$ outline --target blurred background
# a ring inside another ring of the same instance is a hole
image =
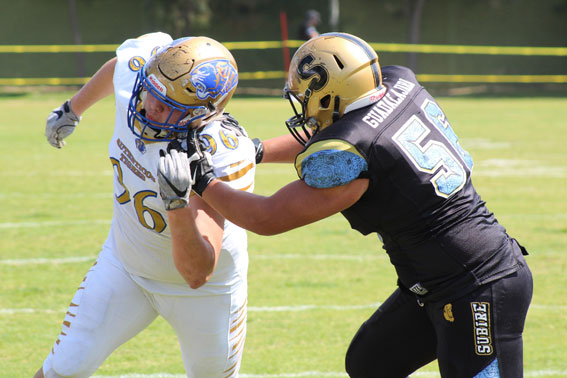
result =
[[[207,35],[228,45],[237,60],[241,74],[239,93],[280,95],[288,59],[303,41],[300,30],[308,11],[317,10],[320,20],[316,28],[319,33],[338,31],[354,34],[366,40],[377,50],[382,65],[400,64],[412,67],[423,83],[436,95],[498,94],[540,96],[567,94],[567,0],[264,0],[0,0],[0,68],[0,91],[55,89],[61,85],[80,85],[114,54],[114,50],[123,40],[154,31],[165,31],[175,38],[190,35]],[[446,52],[408,52],[406,44],[453,46]],[[58,52],[58,45],[91,45],[91,51]],[[479,52],[463,51],[462,45],[486,47]],[[249,45],[235,42],[273,41],[271,45]],[[33,52],[37,45],[43,48],[42,52]],[[464,78],[455,75],[481,75]],[[491,52],[487,46],[499,47]],[[523,47],[513,51],[508,47]],[[51,45],[51,52],[43,52]]]

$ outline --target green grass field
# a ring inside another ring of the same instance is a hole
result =
[[[106,238],[112,213],[111,165],[106,154],[114,122],[114,107],[111,99],[105,100],[86,112],[77,132],[70,137],[65,149],[57,150],[48,145],[43,135],[45,119],[50,111],[68,97],[69,93],[0,96],[0,149],[3,163],[0,167],[0,201],[3,218],[0,224],[0,377],[31,377],[41,364],[58,334],[68,303]],[[508,99],[440,98],[440,102],[465,148],[471,153],[475,162],[473,181],[484,200],[511,234],[522,242],[532,254],[527,258],[535,278],[535,291],[525,330],[525,377],[567,377],[567,146],[567,98]],[[344,377],[344,354],[353,335],[360,325],[395,288],[395,273],[375,236],[364,237],[351,230],[342,216],[335,216],[316,224],[278,236],[264,237],[250,234],[249,304],[248,331],[241,372],[241,377]],[[146,330],[116,351],[97,372],[98,377],[182,377],[183,369],[175,336],[165,321],[159,319]],[[279,99],[241,99],[235,98],[228,110],[246,126],[250,135],[265,138],[287,132],[282,122],[291,114],[286,101]],[[257,172],[256,193],[269,194],[296,177],[293,166],[260,165]],[[438,377],[436,364],[431,364],[416,373],[414,377]]]

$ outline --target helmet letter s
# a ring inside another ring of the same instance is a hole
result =
[[[305,67],[309,65],[313,62],[314,58],[313,56],[309,54],[304,57],[300,62],[297,67],[297,71],[299,75],[302,79],[306,80],[314,76],[319,76],[312,79],[309,85],[309,89],[313,91],[317,91],[322,89],[327,83],[329,78],[328,72],[323,65],[314,65],[308,68]]]

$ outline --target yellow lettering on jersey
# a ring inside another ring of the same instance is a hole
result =
[[[229,133],[227,133],[223,130],[222,129],[219,133],[221,138],[221,140],[224,146],[229,149],[236,149],[238,146],[238,139],[233,134]]]
[[[159,212],[144,205],[143,201],[148,197],[157,197],[157,192],[149,191],[141,191],[133,195],[134,201],[134,208],[139,221],[143,227],[160,233],[164,231],[166,227],[166,223],[164,218]],[[125,155],[123,154],[120,160],[114,158],[110,158],[113,167],[116,168],[116,178],[121,187],[124,188],[124,192],[118,195],[115,194],[117,202],[122,206],[131,201],[130,193],[123,181],[123,173],[120,162]],[[130,161],[126,160],[128,168],[132,169]],[[146,214],[150,216],[151,222],[146,219]]]
[[[134,204],[138,218],[140,222],[144,227],[155,231],[161,233],[166,228],[166,224],[164,219],[162,215],[157,211],[148,207],[143,204],[144,199],[148,197],[157,197],[157,193],[152,191],[140,191],[134,195]],[[149,224],[144,217],[145,213],[148,213],[151,219],[153,224]]]
[[[217,150],[217,146],[214,138],[211,136],[207,134],[201,134],[200,136],[206,148],[206,152],[207,150],[211,155],[215,154]]]
[[[144,65],[146,63],[145,59],[139,56],[134,56],[129,60],[128,65],[129,69],[134,72],[138,72]]]
[[[125,186],[123,182],[123,173],[118,160],[114,158],[110,158],[112,164],[114,168],[116,168],[117,179],[119,184],[124,188],[124,192],[123,192],[119,195],[115,195],[117,200],[119,204],[123,204],[128,202],[129,200],[130,202],[130,195],[128,190]]]
[[[134,157],[128,148],[124,144],[120,139],[117,139],[117,145],[123,152],[119,160],[124,163],[134,174],[144,181],[145,181],[146,177],[156,183],[156,181],[151,172],[141,165]]]

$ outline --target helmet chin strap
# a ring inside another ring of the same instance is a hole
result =
[[[339,108],[340,110],[340,97],[337,95],[335,98],[334,109],[332,115],[332,117],[333,123],[337,121],[339,119],[340,115]]]
[[[203,107],[199,107],[191,111],[189,111],[187,115],[181,119],[178,123],[179,126],[184,126],[189,124],[201,118],[206,115],[206,111]]]
[[[309,117],[306,121],[305,123],[307,127],[311,130],[316,130],[319,128],[319,124],[315,117]]]

